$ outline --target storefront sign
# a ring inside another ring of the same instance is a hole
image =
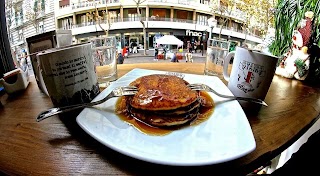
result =
[[[189,30],[186,30],[186,36],[198,36],[196,37],[202,36],[202,32],[198,32]]]

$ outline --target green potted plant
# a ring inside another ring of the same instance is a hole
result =
[[[308,75],[304,80],[311,83],[318,83],[320,79],[320,56],[319,52],[320,40],[320,1],[316,0],[279,0],[276,8],[275,17],[275,39],[269,47],[270,52],[275,56],[279,56],[282,60],[279,61],[279,65],[288,54],[291,54],[292,48],[297,47],[294,42],[295,38],[294,33],[295,32],[304,25],[310,31],[310,35],[308,37],[308,41],[304,49],[307,47],[305,52],[309,55],[310,65],[307,66],[308,71]],[[311,25],[301,24],[306,17],[304,16],[310,12],[313,14]],[[294,65],[300,66],[305,69],[301,61],[296,61]],[[298,46],[299,49],[302,49],[303,47]],[[297,72],[301,73],[301,71],[297,69]],[[302,33],[305,31],[301,30],[300,32]]]

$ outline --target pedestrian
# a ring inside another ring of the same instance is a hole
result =
[[[187,48],[189,52],[192,52],[192,46],[190,42],[191,41],[187,41]]]
[[[166,57],[167,50],[166,46],[163,46],[163,47],[164,60],[168,59]]]
[[[128,55],[127,46],[126,46],[122,49],[122,53],[123,57],[128,57]]]
[[[122,54],[120,53],[122,52],[118,53],[117,64],[123,64],[124,60],[124,58]]]
[[[157,61],[158,61],[158,53],[159,51],[157,47],[155,47],[155,55],[154,60]]]
[[[189,62],[193,63],[192,54],[192,53],[188,51],[185,55],[186,59],[186,62]]]
[[[137,45],[138,46],[136,42],[133,42],[132,45],[131,45],[133,50],[132,53],[138,53],[137,49]]]
[[[179,62],[177,58],[177,52],[174,52],[173,56],[170,61],[171,62]]]
[[[194,53],[198,52],[197,51],[197,48],[198,42],[195,40],[193,44]]]

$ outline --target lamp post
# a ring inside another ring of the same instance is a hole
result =
[[[202,31],[201,42],[200,44],[202,56],[203,56],[203,54],[204,46],[203,41],[205,41],[205,37],[207,36],[205,36],[207,32],[207,28],[205,31]]]
[[[213,27],[216,27],[217,25],[217,21],[213,15],[212,17],[207,20],[209,26],[211,30],[210,31],[209,35],[209,39],[212,39],[212,35]]]

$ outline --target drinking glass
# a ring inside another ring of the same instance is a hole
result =
[[[104,88],[108,86],[111,82],[116,80],[117,78],[117,62],[116,55],[117,51],[116,46],[116,38],[112,36],[107,36],[109,37],[100,37],[94,38],[91,40],[92,50],[92,54],[95,65],[99,86],[100,88]]]
[[[219,40],[215,39],[210,39],[208,40],[207,51],[207,55],[206,59],[205,66],[204,74],[206,75],[222,77],[224,60],[229,51],[229,45],[228,41]]]

